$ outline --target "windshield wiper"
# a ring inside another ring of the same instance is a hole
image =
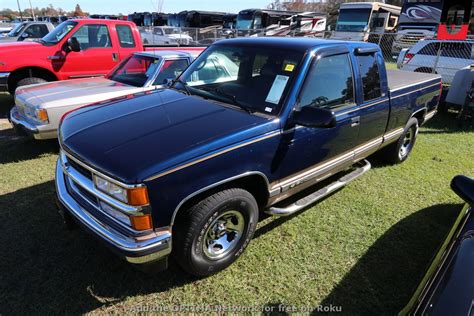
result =
[[[177,78],[173,80],[172,81],[171,87],[175,87],[173,86],[177,83],[180,83],[183,87],[187,95],[192,95],[192,94],[189,88],[187,83],[184,81],[178,78]]]
[[[239,101],[238,100],[236,96],[223,91],[218,88],[211,90],[219,95],[223,96],[232,101],[233,104],[239,107],[244,110],[250,114],[254,113],[255,111],[255,110]]]

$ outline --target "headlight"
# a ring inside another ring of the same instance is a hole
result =
[[[135,206],[141,206],[149,204],[149,200],[147,191],[146,187],[125,188],[101,177],[94,174],[94,182],[97,189],[110,196],[124,203]]]
[[[25,115],[37,122],[40,123],[45,124],[49,123],[49,118],[46,109],[39,108],[39,109],[26,106],[24,110],[25,111]]]
[[[114,218],[129,226],[131,226],[131,221],[129,216],[115,209],[115,208],[104,202],[100,201],[100,206],[102,210]]]

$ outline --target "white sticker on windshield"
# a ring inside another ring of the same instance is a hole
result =
[[[270,103],[277,104],[278,104],[285,88],[289,78],[288,76],[278,75],[277,75],[269,92],[265,101]]]

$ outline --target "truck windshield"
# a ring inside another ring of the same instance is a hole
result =
[[[26,28],[27,24],[25,23],[21,23],[17,25],[6,35],[9,37],[15,37],[19,36],[22,31]]]
[[[368,24],[371,11],[372,9],[364,8],[362,9],[341,9],[340,11],[338,21],[337,19],[336,31],[349,32],[363,32]]]
[[[42,38],[41,43],[50,44],[56,44],[64,38],[78,23],[73,21],[67,21],[62,23],[58,26],[52,31]]]
[[[236,27],[238,29],[251,29],[252,27],[253,18],[253,14],[248,12],[246,13],[239,13],[237,18]]]
[[[186,70],[179,78],[172,87],[182,90],[187,93],[218,101],[222,103],[241,108],[250,113],[257,112],[274,116],[278,115],[292,82],[293,78],[297,72],[297,67],[303,57],[303,53],[296,53],[290,50],[278,49],[267,47],[252,47],[232,45],[215,45],[204,51]]]
[[[148,80],[153,76],[160,64],[160,59],[152,57],[139,55],[134,55],[127,59],[114,69],[108,77],[108,79],[118,82],[137,87],[143,87]]]

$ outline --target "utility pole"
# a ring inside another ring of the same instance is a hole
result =
[[[32,0],[29,0],[30,7],[32,15],[34,21],[36,21],[35,13],[32,6],[31,1]]]
[[[20,18],[23,23],[23,21],[22,13],[20,5],[19,0],[17,0],[18,10],[19,8]]]

